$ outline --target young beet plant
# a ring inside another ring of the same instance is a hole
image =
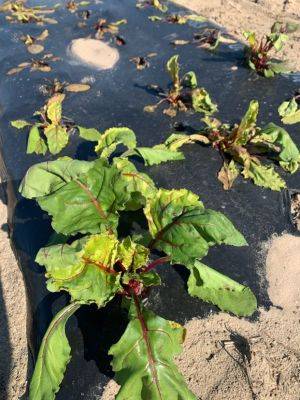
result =
[[[277,53],[281,51],[285,43],[288,39],[288,34],[294,32],[298,29],[298,25],[290,23],[283,24],[279,22],[275,22],[271,28],[271,33],[265,36],[260,40],[258,40],[254,32],[247,31],[243,33],[248,42],[248,46],[245,47],[246,60],[250,68],[254,70],[258,73],[266,77],[272,77],[276,74],[288,71],[284,63],[277,61],[273,61],[270,53],[275,51]]]
[[[299,150],[291,138],[287,131],[271,122],[265,128],[259,128],[256,123],[259,107],[258,101],[251,101],[249,107],[240,124],[232,126],[222,123],[216,119],[208,118],[202,119],[206,122],[207,126],[202,133],[208,140],[211,145],[218,150],[224,162],[222,167],[217,177],[223,184],[224,189],[230,189],[240,172],[239,165],[242,169],[241,172],[244,178],[252,180],[256,185],[268,188],[274,190],[280,190],[286,187],[285,182],[275,170],[273,165],[263,165],[261,162],[262,157],[277,161],[284,170],[291,173],[295,173],[299,169],[300,155]]]
[[[245,239],[222,213],[207,209],[195,194],[185,189],[174,190],[158,189],[147,174],[139,172],[126,156],[112,157],[119,143],[125,145],[130,150],[136,149],[135,134],[129,128],[111,128],[102,135],[91,134],[90,130],[82,130],[88,139],[97,140],[96,150],[101,157],[93,161],[79,161],[67,157],[35,165],[29,169],[20,187],[20,191],[25,198],[36,200],[42,209],[52,217],[52,225],[55,231],[69,238],[61,244],[49,245],[38,252],[36,261],[46,268],[47,287],[50,292],[67,291],[71,298],[70,304],[57,314],[49,326],[41,345],[30,387],[30,400],[53,399],[61,384],[71,351],[65,331],[65,326],[69,317],[82,305],[96,304],[99,308],[103,307],[116,296],[123,298],[123,304],[128,310],[128,325],[120,340],[109,349],[116,381],[121,385],[116,400],[176,399],[185,400],[197,398],[186,385],[174,362],[174,357],[180,353],[186,330],[175,322],[166,320],[144,307],[142,300],[148,295],[150,288],[162,283],[155,267],[161,264],[179,264],[188,269],[190,275],[187,284],[189,294],[217,305],[220,309],[241,316],[251,315],[257,306],[255,297],[250,289],[221,274],[201,261],[211,246],[222,244],[237,246],[247,245]],[[135,211],[142,209],[148,230],[126,237],[118,237],[119,214],[130,211],[133,224],[135,220]],[[158,259],[157,252],[162,254]]]
[[[171,117],[175,117],[178,111],[186,111],[190,109],[209,115],[217,111],[217,105],[213,103],[207,91],[203,88],[198,88],[197,77],[193,71],[187,72],[181,79],[179,74],[180,70],[178,60],[179,56],[174,54],[168,61],[166,67],[167,71],[171,77],[172,81],[172,88],[167,92],[163,92],[159,89],[155,88],[159,96],[164,98],[154,105],[149,105],[144,108],[144,111],[149,112],[154,112],[159,105],[166,102],[169,104],[169,108],[164,110],[163,112]]]

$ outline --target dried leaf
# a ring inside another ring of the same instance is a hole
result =
[[[44,47],[42,45],[38,44],[32,44],[27,47],[28,52],[32,54],[37,54],[41,53],[44,49]]]
[[[225,161],[221,169],[218,174],[218,178],[223,184],[224,191],[225,190],[230,190],[235,180],[238,176],[239,175],[239,171],[234,160],[231,160],[229,164]]]
[[[191,41],[178,39],[176,40],[171,41],[171,45],[172,44],[176,46],[177,46],[180,45],[178,46],[189,44],[190,42]]]
[[[90,85],[86,84],[70,84],[65,87],[65,89],[66,91],[71,92],[81,92],[88,91],[90,89]]]
[[[10,69],[7,73],[7,75],[11,75],[16,74],[20,72],[25,68],[23,67],[18,67]]]

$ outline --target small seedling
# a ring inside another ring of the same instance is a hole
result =
[[[165,2],[164,1],[158,0],[140,0],[136,5],[137,8],[142,9],[146,7],[151,6],[157,9],[162,12],[166,12],[168,9],[167,5],[163,3]]]
[[[149,67],[150,65],[149,57],[150,58],[157,56],[157,53],[150,53],[145,56],[134,57],[129,60],[132,62],[133,62],[138,70],[142,70]]]
[[[56,94],[68,92],[84,92],[89,90],[91,85],[79,83],[70,83],[65,81],[61,82],[57,79],[55,78],[54,80],[50,80],[46,79],[46,83],[40,86],[40,89],[41,93],[47,96],[53,96]]]
[[[73,13],[77,11],[79,7],[84,7],[89,5],[90,3],[90,1],[83,1],[77,2],[73,0],[67,2],[66,7],[71,13]]]
[[[46,17],[44,16],[55,12],[55,9],[48,9],[43,6],[29,7],[25,7],[26,0],[19,0],[15,1],[5,1],[0,7],[0,12],[10,13],[6,17],[7,20],[11,22],[32,23],[36,23],[40,24],[47,23],[56,23],[58,22],[54,19]]]
[[[220,43],[221,34],[219,29],[211,29],[207,28],[202,31],[202,32],[194,34],[194,42],[200,47],[211,51],[216,50]]]
[[[258,40],[254,32],[247,31],[243,33],[248,42],[248,45],[245,49],[245,56],[247,63],[251,69],[255,70],[257,73],[266,77],[272,77],[276,74],[283,73],[288,71],[284,63],[279,61],[273,61],[271,54],[273,52],[277,53],[281,51],[285,43],[288,39],[288,34],[296,31],[298,28],[297,24],[288,23],[284,24],[276,21],[272,26],[270,34],[266,35],[260,40]]]
[[[80,161],[65,157],[57,160],[35,165],[29,169],[20,186],[20,192],[25,198],[34,199],[52,218],[52,225],[56,232],[70,237],[62,243],[40,248],[35,261],[46,268],[47,287],[50,292],[68,291],[72,301],[55,316],[43,338],[30,386],[29,400],[53,399],[61,384],[66,367],[71,357],[71,350],[65,331],[65,326],[70,316],[83,305],[96,304],[98,308],[104,307],[116,296],[123,299],[123,306],[128,312],[128,325],[120,340],[109,349],[116,380],[121,387],[115,399],[173,399],[196,400],[195,396],[188,388],[174,362],[174,356],[180,354],[185,335],[185,329],[177,323],[162,318],[146,308],[143,303],[151,288],[162,283],[156,268],[160,265],[178,264],[188,269],[189,275],[187,286],[190,295],[214,304],[224,311],[229,311],[239,316],[250,316],[258,305],[251,290],[199,261],[208,253],[210,247],[221,244],[240,246],[247,245],[244,237],[222,213],[207,209],[195,194],[185,189],[174,190],[158,189],[148,175],[140,172],[126,157],[111,157],[119,143],[133,149],[136,145],[134,133],[128,127],[108,129],[103,135],[92,135],[94,140],[98,138],[97,151],[101,157],[93,161]],[[118,238],[117,234],[121,213],[129,211],[132,219],[131,236]],[[136,233],[136,211],[140,216],[139,209],[143,212],[145,222],[149,229],[140,228]],[[86,129],[81,132],[89,136]]]
[[[38,71],[43,72],[50,72],[52,69],[50,65],[49,66],[49,62],[55,62],[60,60],[60,58],[55,56],[54,55],[50,53],[51,54],[46,54],[40,59],[31,59],[31,61],[27,62],[20,63],[17,67],[10,69],[7,73],[7,75],[13,75],[21,72],[25,69],[30,68],[30,72]]]
[[[278,111],[279,114],[281,118],[281,121],[285,124],[295,124],[300,122],[300,110],[299,106],[300,100],[300,93],[298,90],[293,97],[293,98],[287,101],[285,101],[279,106]]]
[[[162,99],[157,104],[149,105],[144,108],[144,111],[149,112],[154,112],[160,104],[167,102],[169,104],[169,108],[164,110],[163,112],[171,117],[175,117],[178,111],[186,111],[190,109],[209,115],[217,111],[217,105],[213,103],[207,91],[203,88],[198,88],[197,77],[193,71],[187,72],[181,79],[179,73],[180,69],[178,61],[179,55],[174,55],[168,60],[166,67],[167,71],[171,77],[172,81],[172,88],[167,92],[163,92],[159,89],[155,89],[158,94]]]
[[[118,37],[119,30],[119,26],[124,24],[128,24],[126,19],[122,19],[115,22],[109,23],[108,23],[106,19],[102,18],[100,18],[97,22],[94,27],[96,31],[95,36],[96,39],[102,40],[106,33],[108,33],[114,37],[114,38]]]
[[[44,41],[45,41],[49,34],[49,30],[44,30],[41,34],[35,37],[29,35],[21,36],[21,39],[27,47],[28,52],[32,54],[37,54],[43,51],[44,51],[44,46],[40,43]]]
[[[202,119],[208,126],[200,133],[208,139],[210,145],[218,151],[223,161],[223,165],[218,175],[218,179],[222,182],[224,190],[229,190],[240,173],[247,179],[251,179],[256,185],[278,191],[286,187],[286,183],[275,170],[273,165],[262,165],[262,158],[277,161],[284,170],[291,173],[295,173],[299,169],[300,155],[299,150],[291,138],[287,131],[271,122],[265,128],[259,128],[256,124],[259,106],[257,101],[251,101],[248,110],[240,123],[232,126],[228,124],[223,124],[219,121],[215,119],[207,117]]]
[[[185,15],[177,14],[171,14],[164,17],[165,16],[159,16],[155,15],[147,17],[152,21],[155,22],[161,21],[180,25],[185,24],[190,21],[196,22],[200,22],[201,23],[206,21],[207,20],[205,17],[195,14],[189,14]]]
[[[12,126],[18,129],[22,129],[26,127],[30,127],[30,130],[27,145],[27,153],[45,154],[48,149],[51,154],[57,154],[68,144],[70,132],[75,125],[70,120],[66,120],[62,115],[62,105],[65,95],[63,94],[56,94],[48,100],[45,106],[41,110],[34,113],[34,116],[39,117],[39,122],[31,123],[24,120],[19,120],[11,121]]]

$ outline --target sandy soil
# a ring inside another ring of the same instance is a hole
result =
[[[25,291],[22,276],[11,248],[7,232],[7,208],[0,199],[0,301],[0,358],[1,362],[0,373],[0,400],[18,400],[23,393],[25,389],[27,366],[27,351],[26,328],[26,310]]]
[[[230,399],[243,400],[265,400],[269,399],[292,400],[299,400],[300,386],[300,332],[299,328],[300,310],[300,238],[286,234],[280,237],[275,237],[269,242],[263,245],[262,256],[266,258],[266,269],[269,286],[269,296],[274,305],[269,311],[261,309],[258,321],[253,322],[221,313],[202,320],[198,319],[193,319],[186,324],[187,334],[182,353],[176,361],[190,388],[200,400],[226,400]],[[112,379],[106,387],[101,400],[113,400],[118,390],[118,386]]]
[[[268,33],[272,25],[276,20],[300,23],[300,0],[211,0],[207,1],[195,0],[172,0],[176,3],[192,10],[226,28],[228,32],[243,42],[242,32],[246,30],[253,30],[260,36]],[[300,31],[290,35],[290,39],[283,51],[276,56],[276,58],[288,60],[290,65],[293,70],[300,71]]]
[[[112,47],[108,44],[99,40],[88,38],[80,38],[72,41],[69,47],[68,51],[71,56],[89,66],[97,69],[102,70],[113,68],[119,59],[119,54],[118,50]]]

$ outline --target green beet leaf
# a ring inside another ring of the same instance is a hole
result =
[[[204,208],[203,204],[199,201],[198,196],[184,189],[178,190],[168,190],[160,189],[154,199],[148,201],[144,210],[145,215],[148,221],[149,229],[151,235],[153,239],[150,244],[150,248],[155,248],[164,252],[170,256],[173,263],[179,263],[186,265],[192,263],[197,259],[203,258],[207,253],[210,246],[221,243],[237,246],[242,246],[247,244],[243,236],[235,229],[233,225],[222,213]]]
[[[65,332],[65,327],[67,322],[70,317],[80,306],[78,303],[72,303],[60,311],[54,318],[48,328],[41,345],[30,385],[29,400],[54,400],[56,394],[63,379],[66,367],[70,360],[71,356],[70,357],[71,350]]]
[[[128,155],[135,155],[141,157],[144,161],[145,165],[148,166],[157,165],[164,162],[182,160],[185,158],[183,152],[169,150],[165,145],[157,145],[151,148],[149,147],[138,147],[131,151]]]
[[[193,108],[196,112],[200,112],[206,114],[206,115],[210,115],[214,113],[218,110],[217,105],[213,103],[208,92],[203,88],[197,88],[192,90],[192,104]]]
[[[98,142],[100,140],[101,134],[97,129],[93,128],[86,128],[81,126],[77,126],[77,127],[79,131],[79,136],[86,140],[90,141],[94,141]]]
[[[32,153],[41,154],[45,155],[47,151],[47,146],[44,140],[41,136],[38,127],[34,125],[30,130],[28,138],[27,149],[27,153],[30,154]]]
[[[178,400],[196,400],[196,397],[187,387],[183,377],[178,371],[176,366],[173,360],[176,355],[180,354],[185,335],[185,329],[180,325],[174,322],[166,320],[156,315],[152,312],[142,308],[137,299],[135,310],[131,306],[130,317],[130,321],[123,335],[119,341],[111,347],[109,354],[113,356],[112,365],[113,369],[116,373],[116,380],[121,386],[115,400],[149,400],[175,399]]]
[[[252,100],[249,105],[248,109],[239,125],[235,134],[235,143],[238,145],[244,145],[248,142],[249,138],[249,135],[254,128],[255,128],[259,109],[259,105],[258,101],[254,100]]]
[[[132,149],[136,147],[136,138],[135,133],[131,129],[124,127],[115,127],[113,128],[107,129],[104,133],[100,138],[97,145],[96,144],[95,151],[103,158],[108,158],[116,149],[119,144],[122,144],[129,149]]]
[[[44,133],[47,139],[47,142],[49,150],[51,154],[57,154],[67,145],[69,140],[69,136],[66,128],[60,125],[49,124],[44,130]]]
[[[121,288],[120,281],[120,274],[114,271],[113,266],[117,260],[119,243],[117,239],[114,235],[106,233],[107,234],[93,235],[83,240],[76,240],[71,245],[65,244],[49,246],[40,250],[36,258],[36,262],[46,267],[47,287],[50,292],[68,291],[73,301],[77,301],[85,304],[96,303],[98,307],[102,307],[113,298],[116,292]]]
[[[280,150],[277,158],[280,164],[283,168],[289,172],[293,173],[297,171],[299,166],[300,157],[300,153],[297,147],[290,136],[286,130],[278,126],[273,123],[269,123],[260,133],[260,138],[265,141],[273,144],[280,147]]]
[[[278,109],[278,113],[282,118],[282,122],[285,124],[292,124],[299,123],[300,121],[300,109],[298,109],[298,104],[294,97],[290,101],[286,101],[281,104]]]
[[[191,272],[188,281],[188,291],[191,296],[198,297],[204,301],[212,303],[217,306],[223,311],[231,312],[238,316],[251,316],[257,307],[257,302],[255,296],[249,288],[238,283],[226,276],[209,267],[198,261],[196,261],[194,265],[189,268]]]
[[[179,55],[173,55],[168,61],[166,65],[167,72],[168,72],[172,80],[175,92],[180,92],[181,87],[180,82],[179,72],[180,70],[179,63],[178,61]]]
[[[19,129],[23,129],[23,128],[31,125],[30,123],[24,120],[13,120],[15,121],[11,121],[11,125],[16,128]]]
[[[147,199],[152,198],[157,191],[155,184],[152,180],[147,174],[139,172],[134,165],[128,159],[124,158],[115,158],[113,163],[120,172],[120,178],[115,183],[114,188],[115,192],[119,193],[120,199],[122,195],[124,197],[123,202],[126,203],[126,210],[131,211],[137,210],[145,205]]]

